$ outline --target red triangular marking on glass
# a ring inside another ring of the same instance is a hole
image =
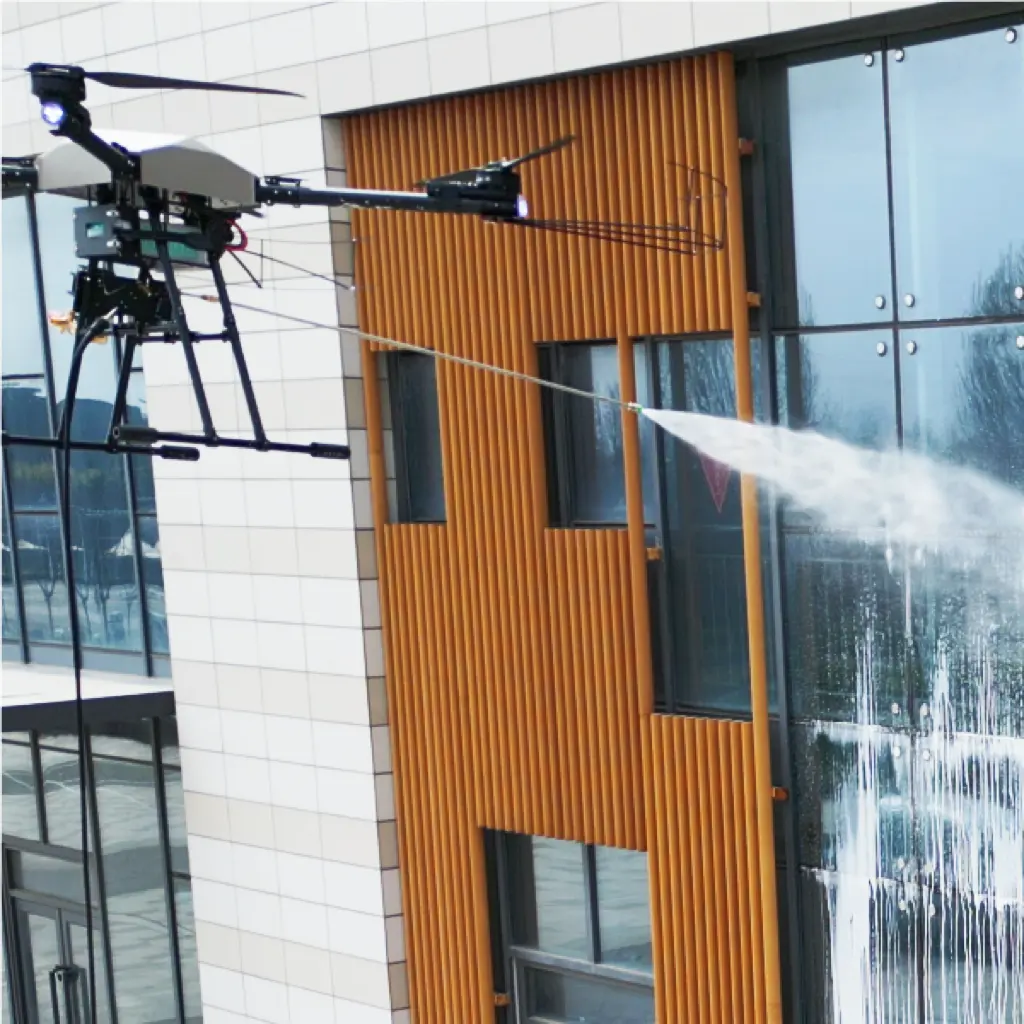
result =
[[[723,508],[731,475],[731,468],[703,454],[700,454],[700,460],[712,497],[719,514]]]

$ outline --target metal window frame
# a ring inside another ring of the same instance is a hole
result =
[[[169,657],[153,650],[148,597],[146,593],[138,521],[143,514],[139,511],[133,464],[129,456],[121,455],[125,479],[127,508],[140,613],[141,651],[125,651],[82,644],[80,648],[84,668],[157,677],[169,676]],[[32,642],[29,637],[22,578],[17,556],[17,530],[10,486],[8,451],[5,446],[2,456],[4,504],[7,511],[12,554],[12,581],[16,589],[21,636],[18,641],[5,641],[3,645],[4,660],[72,667],[71,645],[52,642]],[[13,196],[3,202],[25,202],[28,214],[28,231],[36,296],[36,308],[42,364],[42,373],[6,375],[3,379],[43,378],[49,431],[53,434],[57,420],[57,398],[44,287],[43,266],[35,195]],[[59,502],[61,497],[60,453],[53,451],[52,458],[56,494]],[[116,362],[121,350],[121,339],[117,337],[111,349],[111,356]],[[51,511],[58,519],[60,534],[64,538],[65,526],[56,511]],[[79,595],[68,593],[68,601],[77,600]],[[14,659],[15,644],[19,647],[20,658]]]
[[[427,359],[434,362],[429,355],[390,351],[384,353],[393,440],[396,500],[396,521],[405,524],[443,524],[447,522],[447,495],[445,491],[445,477],[442,450],[441,494],[445,517],[440,519],[414,516],[412,512],[412,477],[407,449],[408,443],[408,426],[400,397],[403,366],[409,365],[409,359]],[[434,399],[438,407],[439,421],[439,449],[441,445],[440,430],[440,399],[435,368],[435,382]]]

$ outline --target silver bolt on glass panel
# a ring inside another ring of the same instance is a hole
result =
[[[911,340],[907,342],[906,349],[908,354],[912,355],[916,353],[918,347],[916,341]]]
[[[1017,285],[1014,290],[1014,295],[1016,299],[1020,300],[1024,300],[1024,285]]]
[[[901,898],[898,902],[898,906],[901,911],[907,911],[907,901]]]
[[[926,717],[929,715],[930,711],[929,705],[926,703],[921,704],[920,712],[922,717]]]
[[[927,750],[922,752],[922,758],[924,762],[930,762],[932,757],[931,752]]]
[[[912,307],[915,305],[916,299],[914,295],[910,293],[906,293],[904,297],[904,302],[907,307]]]
[[[864,55],[864,64],[868,67],[873,66],[875,59],[874,54],[869,53]]]
[[[901,712],[901,708],[898,703],[894,702],[891,706],[891,711],[893,715],[899,715]]]
[[[874,301],[875,307],[879,309],[884,309],[886,304],[886,298],[882,295],[877,295]]]
[[[929,904],[929,916],[935,916],[937,912],[936,908],[934,904]]]
[[[901,47],[893,51],[893,56],[894,60],[898,62],[902,62],[905,58],[905,52]]]
[[[898,744],[894,744],[892,754],[894,758],[899,758],[902,756],[902,752],[901,748]]]
[[[876,351],[879,356],[883,356],[886,355],[888,349],[886,343],[882,342],[878,342],[876,346]]]
[[[1006,29],[1005,38],[1008,43],[1014,43],[1017,39],[1017,33],[1016,29],[1011,27],[1011,28]]]
[[[1020,335],[1016,337],[1015,343],[1018,350],[1024,350],[1024,335]]]

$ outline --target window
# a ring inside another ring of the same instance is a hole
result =
[[[394,482],[390,512],[392,521],[411,523],[443,522],[445,518],[443,467],[435,359],[431,356],[403,352],[388,354],[386,361],[390,413],[394,451]]]
[[[75,554],[74,574],[85,668],[167,675],[168,644],[152,471],[149,458],[116,456],[102,452],[75,452],[71,461],[71,539]],[[3,427],[12,434],[53,437],[62,406],[74,338],[45,324],[45,312],[70,309],[71,278],[78,265],[73,248],[73,210],[82,203],[64,196],[42,195],[3,200]],[[58,458],[47,449],[4,447],[3,641],[5,659],[70,664],[69,609],[58,498]],[[107,437],[114,394],[119,341],[91,346],[84,361],[73,423],[73,436],[80,440],[103,440]],[[140,366],[133,372],[128,395],[128,422],[146,423],[145,387]]]
[[[738,481],[735,474],[641,419],[642,487],[649,546],[660,550],[660,557],[648,563],[657,704],[660,710],[732,713],[749,711],[749,697],[743,545]],[[547,454],[549,501],[552,525],[589,528],[625,525],[626,515],[620,408],[548,388],[543,393]],[[634,344],[639,404],[732,418],[735,414],[733,350],[730,338],[649,338]],[[547,345],[541,348],[541,373],[547,380],[615,399],[620,395],[617,347],[612,342]],[[753,345],[755,367],[760,365],[760,347]]]
[[[175,719],[161,716],[90,727],[87,794],[90,834],[91,895],[94,913],[98,1021],[125,1020],[146,1024],[192,1024],[202,1019]],[[87,966],[77,738],[68,734],[28,732],[3,734],[3,859],[11,897],[4,906],[7,967],[14,984],[10,994],[23,1015],[12,1019],[55,1019],[48,982],[49,970],[59,962]]]
[[[504,952],[497,984],[511,987],[517,1001],[518,1021],[573,1021],[583,1019],[599,1024],[647,1024],[654,1021],[652,953],[646,854],[510,833],[487,833],[496,902],[492,911],[499,923],[494,933]]]

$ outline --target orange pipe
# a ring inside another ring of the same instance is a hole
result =
[[[653,709],[653,673],[647,581],[645,528],[640,453],[638,414],[622,409],[623,453],[630,560],[631,590],[635,634],[635,650],[640,712],[641,718],[651,716]],[[617,338],[621,399],[627,403],[636,403],[636,383],[632,341],[627,332],[620,329]]]
[[[760,539],[755,478],[745,475],[741,477],[741,500],[751,687],[756,818],[767,1019],[768,1024],[782,1024],[781,980],[774,840],[766,648]],[[722,101],[723,135],[729,147],[724,168],[727,193],[727,250],[729,262],[736,385],[737,418],[750,422],[754,419],[749,319],[746,282],[739,156],[739,139],[732,54],[720,53],[717,60]]]

